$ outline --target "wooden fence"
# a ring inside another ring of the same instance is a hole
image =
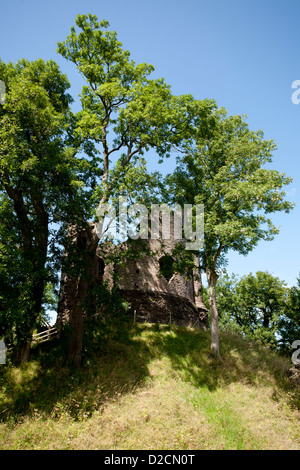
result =
[[[41,343],[47,341],[48,341],[54,337],[57,336],[57,329],[54,327],[50,328],[48,328],[48,329],[40,333],[34,334],[32,337],[32,342],[33,344],[37,343]]]

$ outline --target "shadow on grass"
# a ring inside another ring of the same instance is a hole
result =
[[[221,335],[221,347],[222,361],[215,360],[210,353],[210,336],[209,332],[180,327],[171,327],[167,325],[129,324],[125,322],[111,323],[97,322],[86,328],[84,342],[83,366],[79,369],[72,369],[65,364],[65,345],[59,341],[44,344],[33,350],[32,359],[18,368],[0,368],[0,420],[14,419],[33,413],[45,414],[54,418],[67,414],[76,419],[88,418],[95,411],[104,407],[107,400],[113,400],[126,393],[132,393],[137,389],[145,386],[150,376],[149,365],[153,359],[167,358],[177,376],[197,387],[205,387],[211,391],[234,382],[240,382],[256,385],[258,380],[267,380],[271,378],[282,391],[291,388],[286,377],[286,363],[266,349],[249,342],[236,335],[225,334]],[[291,404],[299,406],[299,393],[290,393]]]
[[[221,332],[220,336],[221,360],[214,358],[210,351],[210,332],[186,328],[157,325],[149,326],[148,347],[157,351],[163,356],[168,356],[173,368],[182,379],[197,387],[204,387],[211,391],[223,386],[238,382],[255,386],[261,384],[274,386],[273,400],[278,400],[277,391],[286,393],[290,406],[300,409],[300,394],[298,389],[292,385],[288,378],[288,372],[291,365],[288,358],[282,356],[266,347],[254,341],[250,341],[237,334]]]
[[[148,359],[147,354],[139,354],[139,340],[131,340],[131,330],[127,323],[121,323],[93,322],[92,326],[87,324],[84,341],[82,367],[76,369],[69,366],[65,360],[67,348],[67,344],[60,340],[55,340],[33,348],[30,361],[24,363],[19,367],[6,367],[0,369],[0,421],[17,418],[34,413],[40,413],[57,418],[64,414],[68,414],[76,419],[88,416],[105,405],[106,401],[132,391],[148,377]]]

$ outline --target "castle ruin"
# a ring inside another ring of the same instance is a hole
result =
[[[194,256],[194,265],[187,275],[174,271],[173,255],[175,246],[186,241],[175,239],[171,224],[170,239],[162,238],[161,231],[158,239],[130,240],[130,256],[128,252],[129,243],[125,242],[114,248],[126,256],[116,258],[112,261],[110,256],[111,245],[105,243],[99,244],[89,262],[90,285],[105,283],[109,289],[116,287],[121,296],[130,306],[128,314],[133,321],[154,323],[171,324],[207,329],[207,310],[203,302],[201,277],[198,258]],[[59,328],[70,321],[70,305],[78,290],[78,279],[71,279],[67,276],[62,276],[57,323]],[[77,235],[77,244],[86,245],[96,243],[83,231]],[[139,253],[139,248],[142,244],[143,248]]]

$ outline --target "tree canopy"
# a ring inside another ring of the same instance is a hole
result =
[[[166,177],[167,194],[171,195],[171,199],[181,204],[204,204],[204,246],[200,253],[201,265],[207,276],[210,293],[210,308],[212,324],[212,350],[219,356],[218,317],[216,305],[216,285],[218,277],[218,270],[224,263],[226,255],[231,249],[243,255],[253,250],[260,240],[272,240],[278,232],[278,228],[273,224],[269,214],[279,211],[289,212],[294,205],[285,199],[286,192],[282,189],[291,182],[291,178],[265,166],[272,162],[273,153],[276,148],[274,140],[265,140],[262,131],[251,131],[243,116],[228,116],[226,109],[215,109],[205,134],[200,127],[195,137],[187,141],[184,154],[178,156],[178,165],[173,174]]]
[[[239,332],[248,338],[257,340],[283,352],[289,352],[292,344],[299,336],[299,278],[298,286],[288,287],[285,282],[267,272],[259,271],[255,274],[251,273],[240,278],[236,275],[228,276],[226,273],[220,277],[217,287],[217,306],[220,313],[220,325],[222,329],[227,329]]]

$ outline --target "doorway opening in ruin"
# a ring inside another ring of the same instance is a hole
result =
[[[159,259],[160,270],[160,274],[169,282],[175,272],[174,265],[174,258],[170,255],[167,254],[165,255]]]

